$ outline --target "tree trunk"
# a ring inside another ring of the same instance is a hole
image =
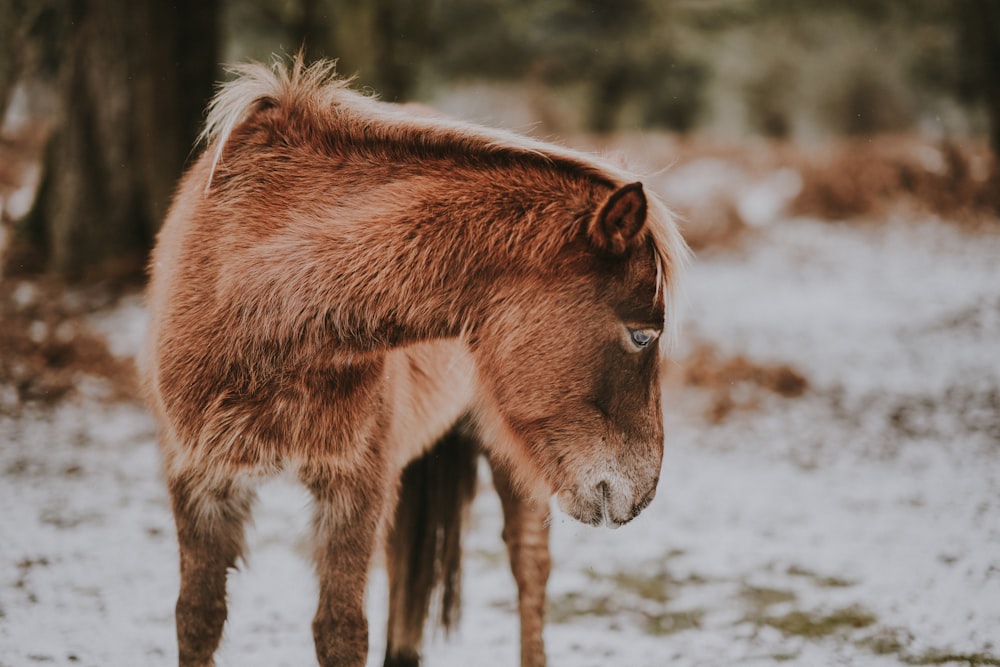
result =
[[[298,48],[300,44],[305,53],[307,60],[312,61],[324,58],[336,58],[335,46],[332,42],[334,31],[330,24],[330,12],[329,3],[322,0],[299,0],[298,16],[291,28],[292,43]]]
[[[991,176],[991,191],[988,196],[995,209],[1000,213],[1000,0],[965,0],[957,5],[958,25],[958,41],[964,69],[965,83],[973,94],[973,99],[980,99],[984,102],[989,124],[989,138],[993,156],[993,172]]]
[[[412,98],[417,80],[425,46],[429,14],[429,3],[425,0],[380,0],[375,3],[372,31],[372,40],[375,54],[374,73],[383,100],[393,102],[405,102]]]
[[[15,2],[6,0],[0,3],[0,124],[2,122],[16,78],[18,69],[18,58],[20,50],[19,29],[19,8],[15,8]]]
[[[607,134],[615,129],[619,110],[629,94],[631,85],[627,65],[609,65],[596,74],[594,82],[591,86],[591,92],[588,122],[588,129],[599,134]]]
[[[133,272],[141,268],[191,147],[215,74],[218,27],[218,0],[181,0],[167,4],[152,0],[71,0],[59,80],[63,114],[46,161],[45,179],[30,224],[34,237],[42,240],[48,269],[71,279],[91,279]]]
[[[357,83],[373,89],[381,99],[391,102],[402,102],[411,100],[416,86],[426,44],[430,7],[430,0],[333,0],[324,4],[330,13],[329,17],[313,12],[329,25],[327,46],[338,57],[338,71],[345,76],[357,75]],[[306,10],[311,4],[310,0],[302,0]],[[313,49],[309,49],[310,58],[315,55]]]
[[[977,31],[976,40],[981,60],[981,70],[983,77],[984,95],[990,120],[991,143],[996,161],[1000,162],[1000,4],[995,0],[974,0],[972,29]]]

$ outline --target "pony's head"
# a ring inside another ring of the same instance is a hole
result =
[[[659,371],[664,340],[671,339],[675,320],[672,308],[680,266],[688,252],[664,206],[644,192],[641,183],[602,187],[593,194],[588,212],[574,215],[578,231],[543,271],[528,272],[497,291],[493,310],[471,337],[473,355],[512,443],[512,465],[526,477],[543,480],[563,511],[586,524],[619,527],[637,516],[653,499],[659,478],[664,444]]]

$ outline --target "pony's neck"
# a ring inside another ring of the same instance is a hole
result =
[[[436,174],[433,165],[419,173],[398,178],[366,173],[367,182],[380,183],[346,195],[341,192],[326,196],[308,213],[293,213],[278,230],[254,249],[260,269],[252,275],[233,277],[239,281],[262,283],[239,290],[243,294],[266,294],[269,304],[248,304],[242,312],[267,314],[269,307],[282,309],[284,317],[265,316],[263,322],[249,326],[266,337],[326,340],[345,350],[376,350],[428,339],[457,336],[480,317],[498,290],[520,276],[548,269],[547,263],[569,242],[586,197],[556,178],[545,181],[528,180],[532,185],[516,185],[517,181],[496,170]],[[266,322],[285,323],[291,328],[284,331],[268,330]],[[279,255],[285,262],[266,261]]]

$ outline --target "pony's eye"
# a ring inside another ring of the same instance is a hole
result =
[[[632,344],[641,349],[645,348],[656,338],[656,334],[654,331],[646,329],[630,329],[629,332]]]

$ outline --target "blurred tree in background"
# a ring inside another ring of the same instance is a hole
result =
[[[60,102],[34,212],[18,226],[19,241],[36,249],[40,268],[74,278],[112,274],[140,265],[164,213],[172,189],[190,152],[214,80],[224,75],[217,63],[295,53],[303,44],[308,58],[338,57],[340,71],[388,101],[434,100],[441,92],[484,80],[517,84],[565,130],[605,133],[644,127],[736,137],[752,134],[793,139],[908,131],[941,138],[990,134],[995,152],[1000,149],[1000,0],[830,0],[821,4],[787,0],[209,0],[0,0],[0,110],[14,99],[17,82],[46,80]],[[510,96],[497,106],[517,103]]]
[[[957,78],[960,95],[968,102],[984,101],[990,120],[990,137],[994,155],[1000,161],[1000,3],[996,0],[959,0],[957,9],[959,26],[959,41],[962,46],[961,73]]]
[[[56,125],[45,159],[44,176],[34,209],[23,225],[22,234],[36,246],[47,269],[72,279],[132,272],[141,267],[199,127],[204,103],[212,90],[218,56],[218,3],[213,0],[179,0],[169,3],[122,0],[40,0],[22,3],[14,16],[21,30],[34,32],[33,22],[48,24],[38,37],[54,56],[53,87],[60,103]]]
[[[476,4],[457,0],[438,0],[434,5],[426,55],[429,69],[444,79],[483,78],[530,81],[556,87],[584,89],[581,102],[585,128],[603,134],[619,128],[623,108],[633,105],[642,125],[684,131],[693,128],[702,103],[701,89],[708,71],[698,60],[685,57],[675,48],[669,3],[646,0],[550,0],[546,2],[525,2],[521,0],[485,0]]]
[[[225,4],[224,39],[233,47],[231,60],[243,60],[249,55],[258,60],[267,60],[272,53],[295,53],[303,46],[308,59],[333,58],[338,60],[339,71],[346,74],[359,73],[361,83],[379,92],[382,98],[391,101],[404,101],[412,99],[426,47],[431,4],[430,0],[229,0]]]
[[[0,110],[6,110],[20,65],[24,26],[30,22],[22,18],[25,10],[20,5],[20,1],[11,0],[0,4],[0,49],[4,49],[0,59]]]

